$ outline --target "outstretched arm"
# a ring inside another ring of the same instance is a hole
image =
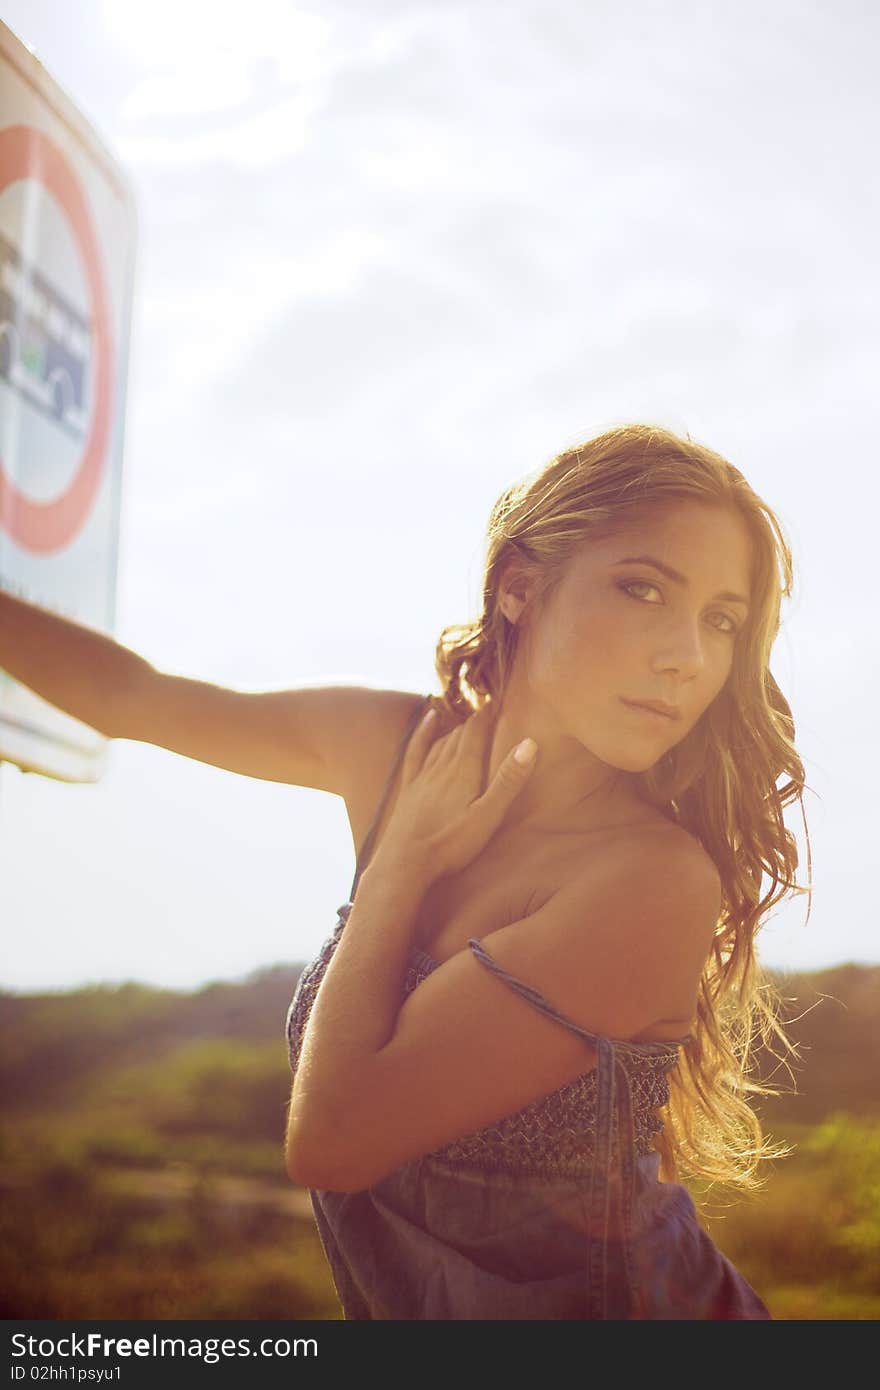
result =
[[[422,697],[415,693],[349,685],[303,686],[286,690],[242,691],[158,670],[140,655],[105,634],[0,590],[0,667],[45,700],[108,737],[147,742],[187,757],[247,776],[315,789],[348,797],[368,747],[391,744],[400,725]]]

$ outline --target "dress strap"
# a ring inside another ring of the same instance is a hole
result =
[[[494,960],[476,938],[469,938],[467,944],[473,953],[485,966],[505,980],[515,991],[521,994],[542,1012],[555,1019],[582,1036],[594,1046],[599,1042],[599,1035],[590,1032],[566,1016],[542,996],[536,989],[514,976]]]
[[[622,1316],[629,1316],[639,1297],[632,1248],[632,1224],[635,1193],[635,1137],[630,1073],[624,1065],[620,1055],[622,1051],[653,1055],[664,1052],[674,1056],[681,1041],[636,1043],[592,1033],[564,1015],[531,986],[515,977],[496,962],[474,937],[466,942],[476,958],[538,1009],[581,1036],[597,1050],[596,1130],[588,1200],[589,1226],[587,1253],[590,1314],[593,1319],[609,1318],[608,1291],[608,1244],[611,1224],[613,1144],[616,1116],[617,1122],[620,1193],[618,1227],[627,1287],[626,1306]]]
[[[358,856],[349,897],[350,903],[354,898],[358,882],[371,854],[380,821],[412,733],[433,697],[430,693],[415,707],[406,727],[393,759],[371,824]]]
[[[582,1037],[594,1047],[605,1035],[593,1033],[568,1017],[548,1001],[535,988],[513,975],[492,958],[477,938],[469,938],[467,944],[476,958],[517,992],[524,996],[536,1007]],[[607,1041],[612,1044],[616,1052],[626,1052],[648,1056],[656,1056],[666,1054],[677,1055],[678,1048],[692,1040],[693,1035],[689,1033],[673,1039],[632,1041],[628,1039],[606,1037]]]

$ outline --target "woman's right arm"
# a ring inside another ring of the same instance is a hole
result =
[[[132,692],[145,677],[150,665],[137,654],[103,634],[0,590],[0,667],[40,697],[109,737],[126,736],[120,729]]]
[[[122,738],[150,743],[194,759],[247,776],[348,795],[354,774],[370,746],[391,741],[420,695],[351,685],[304,687],[281,691],[246,692],[161,672],[136,653],[106,635],[0,591],[0,667],[39,696],[109,738]]]

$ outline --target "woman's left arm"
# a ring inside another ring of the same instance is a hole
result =
[[[324,1168],[334,1149],[334,1138],[355,1097],[368,1093],[382,1049],[390,1042],[404,1001],[403,990],[417,910],[431,882],[470,863],[497,830],[509,806],[527,782],[534,757],[517,760],[514,749],[501,763],[490,785],[482,791],[486,745],[492,729],[492,710],[484,707],[447,735],[436,739],[436,721],[423,720],[410,742],[403,763],[401,792],[381,845],[363,873],[348,920],[319,987],[305,1030],[291,1096],[285,1158],[290,1178],[315,1170],[313,1159]]]
[[[309,1169],[309,1151],[325,1160],[338,1130],[337,1117],[345,1113],[348,1098],[366,1084],[370,1064],[392,1036],[403,999],[403,985],[409,962],[415,916],[431,880],[427,873],[380,849],[362,874],[349,918],[319,987],[306,1026],[292,1090],[287,1133],[286,1160],[289,1175]]]

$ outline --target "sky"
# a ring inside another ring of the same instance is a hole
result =
[[[795,583],[770,666],[792,706],[806,776],[813,893],[777,908],[758,939],[763,963],[785,971],[880,960],[874,885],[880,643],[872,565],[877,523],[878,212],[876,58],[880,11],[865,3],[577,3],[573,0],[288,3],[106,0],[0,0],[0,18],[25,40],[85,113],[128,174],[137,198],[139,232],[129,374],[115,637],[161,669],[252,691],[341,681],[422,692],[437,689],[432,653],[441,628],[477,610],[486,522],[499,491],[570,445],[626,421],[649,421],[692,436],[731,459],[780,518],[794,550]],[[240,777],[131,740],[114,740],[102,780],[76,786],[0,767],[0,879],[6,943],[0,987],[28,992],[131,979],[180,988],[314,957],[348,895],[355,859],[343,800],[324,793]],[[808,884],[805,828],[796,804],[786,812]]]

